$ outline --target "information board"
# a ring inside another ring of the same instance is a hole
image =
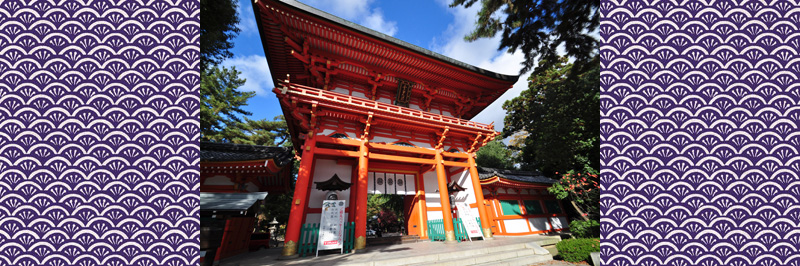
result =
[[[458,217],[461,218],[463,224],[468,234],[469,238],[475,237],[479,237],[483,238],[483,235],[475,217],[472,216],[471,209],[467,203],[463,202],[455,203],[457,209]]]
[[[324,200],[322,206],[321,218],[320,223],[317,251],[317,256],[320,249],[321,250],[337,249],[343,249],[343,235],[345,220],[345,209],[346,207],[345,200]]]

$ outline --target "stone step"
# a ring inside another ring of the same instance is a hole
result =
[[[497,265],[502,266],[520,266],[529,265],[537,263],[550,261],[553,259],[552,256],[546,255],[532,255],[530,256],[518,257],[497,261],[492,261],[484,263],[476,264],[471,264],[474,266],[493,266]]]
[[[534,242],[528,243],[519,243],[470,249],[418,256],[413,256],[398,258],[355,263],[350,265],[375,265],[388,266],[411,265],[452,265],[456,266],[467,265],[495,265],[498,263],[504,263],[504,265],[525,265],[552,260],[552,255],[545,249]]]
[[[554,256],[558,255],[558,251],[556,247],[556,245],[550,245],[546,246],[541,247],[545,249],[553,256]]]
[[[505,263],[505,265],[525,265],[552,260],[552,255],[546,250],[533,243],[517,244],[492,247],[439,254],[438,258],[434,261],[430,260],[420,263],[411,263],[406,258],[405,263],[408,265],[420,266],[425,265],[458,266],[465,265],[497,265],[497,263]]]

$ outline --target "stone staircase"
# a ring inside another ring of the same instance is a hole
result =
[[[529,265],[541,262],[551,261],[553,257],[549,251],[541,246],[552,246],[560,240],[557,238],[550,238],[527,243],[518,243],[505,245],[489,246],[474,249],[470,249],[417,256],[410,256],[402,258],[398,258],[372,261],[368,263],[345,264],[348,265],[379,265],[383,266],[406,265],[452,265],[456,266],[467,265]]]
[[[405,235],[401,236],[392,236],[376,238],[367,238],[367,246],[383,245],[398,244],[402,244],[415,243],[420,241],[419,236],[415,235]]]

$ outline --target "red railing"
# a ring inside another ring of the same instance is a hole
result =
[[[423,111],[394,105],[339,93],[331,91],[326,91],[298,84],[291,83],[283,84],[286,88],[275,88],[275,92],[280,94],[295,95],[300,95],[320,101],[326,101],[341,104],[353,105],[377,111],[389,112],[416,118],[475,128],[477,129],[494,131],[493,125],[480,123],[472,121]]]

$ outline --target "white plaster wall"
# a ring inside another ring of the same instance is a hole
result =
[[[557,216],[559,217],[550,217],[550,220],[554,229],[558,229],[567,228],[569,227],[566,217],[562,216]]]
[[[392,99],[387,98],[383,97],[381,97],[376,100],[376,101],[385,103],[390,104],[392,104]]]
[[[429,143],[417,141],[409,141],[410,143],[422,148],[425,148],[432,149],[431,144]]]
[[[245,185],[245,190],[251,192],[258,192],[258,188],[255,184],[251,182],[247,182]]]
[[[530,232],[528,228],[528,221],[525,219],[512,219],[508,220],[504,220],[504,224],[506,232],[507,233],[517,233]]]
[[[370,141],[370,142],[381,143],[381,142],[386,143],[390,143],[398,141],[398,139],[394,138],[389,138],[377,136],[374,136]]]
[[[539,218],[530,218],[528,219],[530,224],[533,231],[539,231],[546,230],[550,229],[547,220],[549,219],[546,217],[541,217]]]
[[[230,181],[231,180],[227,177],[222,175],[215,175],[217,176],[210,177],[206,179],[205,180],[204,185],[234,185],[234,183]]]
[[[318,135],[324,136],[328,136],[335,132],[335,130],[333,129],[326,129],[322,131],[323,132]]]
[[[352,96],[356,97],[365,98],[365,99],[367,98],[365,94],[361,92],[357,91],[353,91],[352,94]]]
[[[322,201],[325,199],[326,191],[317,190],[316,186],[313,182],[319,182],[327,180],[335,174],[342,180],[351,184],[352,165],[341,165],[337,164],[336,160],[319,159],[315,161],[313,180],[312,182],[312,187],[309,194],[309,199],[308,206],[311,208],[322,208]],[[349,204],[350,190],[337,191],[340,200],[346,200],[346,204]]]
[[[452,169],[457,171],[461,169],[461,173],[455,174],[452,178],[452,180],[456,180],[457,184],[465,189],[465,191],[458,192],[455,194],[456,202],[466,202],[467,204],[471,204],[476,203],[476,198],[474,194],[474,190],[473,185],[471,180],[471,176],[469,173],[468,168],[452,168]]]
[[[344,95],[349,95],[350,93],[351,92],[347,89],[339,87],[336,88],[331,91],[333,91],[339,93],[346,94]]]
[[[305,224],[316,224],[320,223],[321,215],[320,213],[313,213],[311,214],[307,214]]]
[[[441,211],[427,211],[427,218],[428,220],[432,220],[443,219],[443,215]]]
[[[440,196],[438,192],[436,192],[438,188],[438,182],[437,177],[435,171],[431,171],[424,174],[423,176],[425,191],[426,201],[426,205],[428,208],[435,207],[441,207],[441,203]],[[434,219],[429,216],[429,220]]]

